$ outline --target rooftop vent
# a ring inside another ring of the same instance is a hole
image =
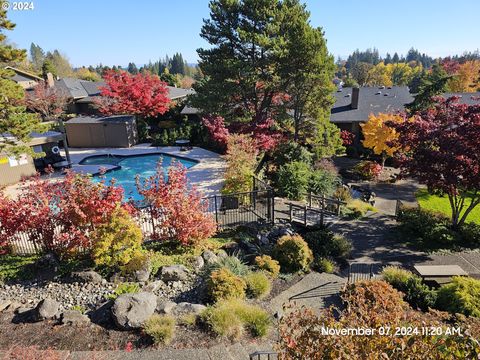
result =
[[[379,87],[379,89],[384,89],[386,87],[382,85],[382,86]]]
[[[350,94],[346,94],[345,97],[350,97],[352,95]]]
[[[383,93],[380,91],[379,91],[375,93],[375,95],[379,95]]]
[[[388,86],[387,89],[392,89],[392,87],[390,86]]]
[[[387,93],[385,93],[384,96],[389,96],[389,94]]]

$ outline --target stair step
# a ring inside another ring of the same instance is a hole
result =
[[[237,360],[233,357],[232,357],[226,345],[224,344],[219,344],[207,349],[208,355],[210,356],[210,360]]]

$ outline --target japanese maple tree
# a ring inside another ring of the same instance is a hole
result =
[[[215,233],[216,229],[216,225],[213,217],[205,212],[206,208],[206,204],[202,202],[202,197],[195,187],[189,187],[187,182],[186,169],[180,162],[168,168],[168,177],[166,177],[160,161],[158,165],[156,174],[142,181],[137,177],[137,187],[140,194],[143,195],[147,203],[151,208],[151,212],[155,222],[158,225],[157,230],[152,236],[154,240],[169,241],[177,241],[184,245],[193,245],[209,237]]]
[[[66,93],[57,87],[50,87],[45,83],[41,81],[34,89],[32,93],[26,92],[25,99],[25,104],[28,109],[41,115],[45,119],[55,119],[60,117],[65,113],[67,105],[71,100]]]
[[[24,233],[34,245],[58,255],[63,256],[75,253],[81,249],[89,250],[92,245],[90,234],[98,225],[108,222],[111,215],[118,207],[124,208],[131,214],[135,214],[135,210],[129,203],[123,203],[123,189],[112,184],[94,183],[89,176],[74,174],[69,171],[62,180],[53,182],[36,177],[27,181],[21,188],[20,194],[15,198],[0,197],[0,225],[3,230],[0,234],[0,245],[5,250],[10,246],[18,233]]]
[[[107,86],[101,87],[101,97],[98,101],[99,109],[102,113],[109,115],[118,114],[134,114],[146,118],[164,114],[169,109],[170,101],[168,97],[168,89],[165,82],[161,81],[158,76],[147,73],[141,73],[133,75],[125,71],[112,71],[105,72],[104,79]]]
[[[474,105],[460,104],[457,96],[446,99],[438,97],[433,108],[421,111],[408,121],[398,123],[394,122],[388,124],[395,129],[398,136],[392,145],[406,150],[397,155],[403,174],[411,176],[427,186],[431,192],[447,194],[451,207],[451,222],[453,229],[461,226],[475,207],[480,204],[480,102]]]

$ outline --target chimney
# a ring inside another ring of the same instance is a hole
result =
[[[53,87],[54,85],[54,78],[52,74],[53,73],[48,72],[46,75],[46,80],[48,88],[49,87]]]
[[[357,87],[353,87],[352,89],[351,104],[351,108],[354,109],[358,109],[359,95],[359,88]]]

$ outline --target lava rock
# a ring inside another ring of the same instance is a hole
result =
[[[157,303],[156,312],[157,312],[161,314],[170,314],[174,309],[177,305],[175,302],[167,300],[164,300],[160,298],[157,299]]]
[[[173,281],[184,281],[188,279],[188,275],[187,273],[188,271],[185,266],[181,265],[174,265],[170,266],[166,266],[162,267],[160,276],[162,281],[168,282]]]
[[[157,298],[154,294],[147,292],[140,292],[140,293],[120,295],[116,300],[112,308],[112,315],[115,322],[119,328],[127,330],[141,328],[145,322],[155,311],[157,304]]]
[[[75,310],[67,310],[62,313],[61,318],[61,323],[65,325],[75,325],[73,326],[89,324],[90,320],[88,316],[83,314],[79,311]]]
[[[60,304],[56,301],[52,299],[48,298],[46,298],[39,303],[35,309],[35,316],[38,321],[40,321],[54,318],[57,314],[59,311]]]
[[[104,279],[103,279],[101,275],[94,271],[92,270],[88,270],[90,271],[85,271],[72,273],[72,276],[81,280],[85,282],[96,283],[102,283]]]
[[[199,304],[194,304],[186,302],[182,302],[182,303],[177,304],[173,309],[172,313],[177,316],[189,314],[193,314],[197,315],[207,308],[205,305]]]

